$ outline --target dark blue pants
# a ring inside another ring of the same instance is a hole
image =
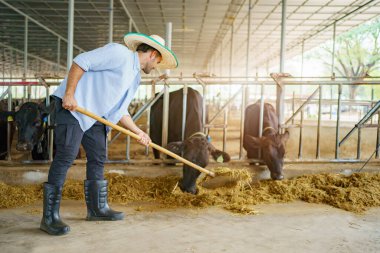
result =
[[[63,108],[61,99],[57,98],[55,100],[55,118],[56,126],[54,132],[54,139],[56,147],[56,152],[52,163],[50,167],[48,178],[48,183],[53,185],[62,186],[65,180],[67,172],[77,155],[81,144],[82,144],[85,150],[87,158],[86,171],[86,176],[87,180],[104,180],[104,162],[106,158],[106,128],[104,124],[97,122],[89,129],[87,131],[83,132],[78,122],[69,111]]]

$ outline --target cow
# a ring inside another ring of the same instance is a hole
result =
[[[56,100],[51,96],[51,104],[46,107],[46,99],[45,99],[38,103],[34,102],[27,102],[21,105],[17,111],[0,111],[0,122],[5,121],[11,117],[17,128],[17,135],[18,137],[16,147],[16,151],[30,151],[33,160],[49,160],[49,155],[48,130],[54,128],[55,122],[55,109]],[[77,159],[81,158],[81,151],[79,150],[77,155]],[[53,145],[53,157],[55,153],[55,142]],[[48,117],[50,114],[50,126],[48,126]]]
[[[184,158],[200,166],[204,167],[208,165],[210,153],[217,161],[229,162],[230,156],[226,153],[216,149],[208,140],[209,140],[201,131],[203,130],[202,117],[202,96],[195,90],[188,87],[185,133],[185,141],[181,143],[182,137],[182,119],[183,97],[183,88],[169,93],[169,113],[168,136],[168,144],[167,148],[178,155],[183,155]],[[150,136],[153,142],[159,145],[162,143],[162,122],[163,98],[161,98],[151,107],[150,118]],[[179,186],[183,192],[188,192],[195,195],[198,191],[196,187],[196,180],[201,173],[185,164],[183,166],[183,177],[180,181]],[[159,158],[159,151],[153,150],[155,159]]]
[[[47,127],[48,116],[51,110],[55,108],[52,106],[46,107],[44,103],[26,102],[20,106],[20,108],[16,112],[12,111],[5,111],[1,112],[1,118],[3,119],[11,117],[15,124],[17,128],[18,137],[16,146],[16,150],[21,151],[31,151],[33,161],[34,160],[46,160],[49,158],[48,151],[48,125]]]
[[[189,87],[187,95],[187,101],[186,122],[184,139],[188,138],[194,133],[203,131],[202,116],[202,97],[199,92]],[[183,97],[183,88],[169,93],[169,112],[168,135],[168,143],[182,140],[182,119]],[[152,105],[150,113],[150,137],[155,144],[162,145],[162,122],[163,100],[163,96]],[[159,151],[154,149],[153,152],[156,159],[160,157]]]
[[[261,147],[261,157],[262,159],[269,169],[272,180],[281,180],[284,178],[283,173],[283,165],[285,150],[285,144],[289,137],[289,132],[287,131],[283,134],[279,134],[279,124],[277,115],[272,105],[268,103],[264,103],[263,126],[262,137],[259,137],[259,125],[260,103],[259,101],[246,107],[245,113],[243,146],[247,153],[247,157],[251,159],[259,159],[259,151]]]

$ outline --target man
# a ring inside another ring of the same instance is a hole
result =
[[[144,145],[148,145],[151,141],[148,135],[136,126],[128,112],[127,109],[138,87],[141,78],[140,71],[148,74],[157,67],[164,69],[176,68],[178,64],[175,54],[169,49],[164,46],[165,42],[160,36],[154,35],[149,36],[138,33],[130,33],[125,35],[124,40],[126,46],[115,43],[108,44],[103,47],[78,55],[74,60],[67,77],[62,82],[53,95],[56,97],[56,126],[55,131],[56,153],[49,171],[48,182],[44,183],[43,212],[40,229],[52,235],[62,235],[68,233],[70,229],[60,218],[59,211],[62,189],[68,170],[75,158],[81,143],[85,149],[87,158],[86,171],[86,179],[84,183],[85,196],[87,207],[87,220],[122,220],[125,214],[110,209],[107,202],[107,182],[104,178],[104,162],[106,158],[106,140],[107,128],[101,123],[75,111],[77,104],[114,123],[120,122],[122,126],[141,136],[139,142]]]

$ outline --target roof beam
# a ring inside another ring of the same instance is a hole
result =
[[[128,17],[132,22],[132,23],[134,27],[137,32],[140,32],[136,24],[131,15],[126,7],[124,2],[123,0],[119,0],[119,1]]]
[[[54,62],[53,62],[49,60],[43,58],[35,55],[33,54],[27,53],[28,57],[37,59],[44,62],[48,64],[55,65],[58,63]],[[0,42],[0,46],[3,47],[13,50],[19,53],[24,54],[24,51],[18,49],[13,47]],[[65,69],[66,67],[62,65],[60,65],[60,69],[61,68]]]
[[[42,24],[38,21],[21,11],[12,5],[3,0],[0,0],[0,4],[1,3],[5,5],[21,15],[28,18],[31,21],[48,31],[56,36],[62,40],[66,42],[68,42],[68,40],[49,28]],[[76,45],[73,46],[76,48],[82,51],[87,51],[83,49]]]

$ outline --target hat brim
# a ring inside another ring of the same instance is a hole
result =
[[[126,45],[130,50],[135,51],[140,44],[144,43],[154,48],[159,51],[162,57],[162,58],[161,62],[157,65],[158,68],[163,69],[172,69],[178,67],[178,61],[176,55],[168,48],[149,36],[139,33],[129,33],[124,36],[124,41]]]

